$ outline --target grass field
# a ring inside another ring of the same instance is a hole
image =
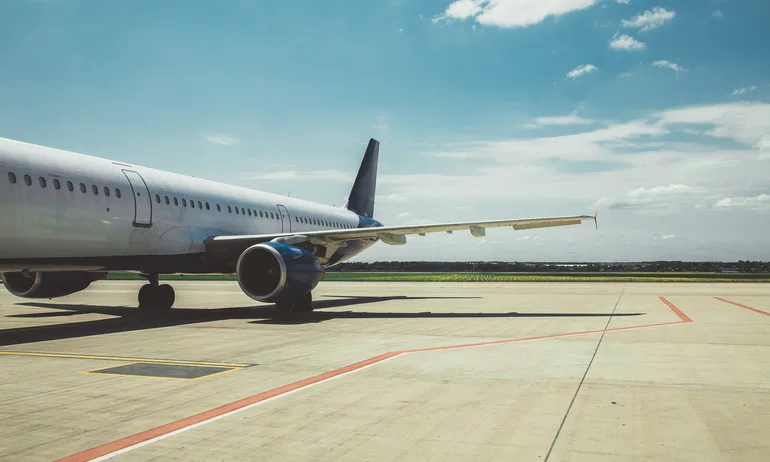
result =
[[[764,283],[770,282],[770,274],[724,273],[413,273],[379,272],[330,272],[325,275],[324,281],[375,282],[731,282]],[[232,275],[187,275],[179,274],[162,276],[161,280],[225,281],[236,279]],[[139,275],[132,273],[109,273],[108,280],[137,280],[142,279]]]

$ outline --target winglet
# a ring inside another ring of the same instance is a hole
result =
[[[598,213],[598,209],[596,209],[595,213],[593,219],[594,217],[595,226],[598,231],[598,223],[597,219]]]

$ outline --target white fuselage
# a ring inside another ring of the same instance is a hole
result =
[[[55,260],[82,257],[166,256],[204,253],[204,238],[212,235],[296,232],[358,227],[359,215],[345,209],[86,155],[0,138],[0,270],[45,269]],[[27,261],[41,261],[38,269]]]

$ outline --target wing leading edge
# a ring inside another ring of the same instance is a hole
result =
[[[205,244],[209,252],[232,251],[263,242],[278,240],[290,243],[291,238],[304,238],[321,243],[331,243],[343,241],[366,239],[378,239],[389,245],[406,245],[406,235],[424,235],[428,233],[462,231],[468,230],[473,235],[477,237],[484,236],[486,228],[503,227],[511,226],[515,230],[520,230],[572,225],[577,225],[590,219],[596,223],[596,214],[565,217],[482,221],[422,225],[377,227],[286,233],[250,235],[233,235],[213,236],[206,239]]]

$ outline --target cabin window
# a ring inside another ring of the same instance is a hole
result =
[[[262,211],[260,209],[259,213],[259,217],[263,217]]]
[[[198,201],[198,208],[201,209],[203,208],[202,203],[201,201]]]
[[[185,207],[187,207],[187,203],[186,199],[183,198],[182,201],[182,205]]]
[[[221,212],[221,208],[219,204],[216,204],[217,211],[220,212]]]
[[[241,214],[245,216],[246,214],[245,210],[242,206],[241,208]]]
[[[54,179],[53,181],[54,187],[56,190],[60,190],[61,188],[61,184],[59,180],[58,179]]]
[[[157,203],[161,203],[161,200],[159,195],[157,194],[156,193],[155,198]]]
[[[247,209],[247,212],[248,216],[251,216],[251,209]]]
[[[169,197],[168,196],[164,196],[164,200],[166,205],[169,205],[170,203]]]
[[[191,208],[195,208],[195,202],[194,200],[190,200],[190,204]]]
[[[13,172],[9,172],[8,175],[8,176],[10,183],[15,184],[17,180],[16,177],[16,176]]]
[[[228,213],[232,213],[232,210],[230,205],[227,206],[228,212]]]
[[[25,184],[28,186],[31,186],[32,182],[31,178],[29,175],[25,174],[24,177]]]
[[[257,217],[257,213],[256,209],[253,209],[253,213],[254,217]]]
[[[235,207],[235,213],[238,214],[239,214],[239,208],[237,207]]]
[[[99,190],[97,186],[96,185],[92,185],[92,191],[94,195],[98,195]]]
[[[86,192],[86,187],[84,183],[80,183],[79,186],[80,191],[85,194]]]
[[[67,181],[66,186],[67,184],[67,188],[70,192],[74,191],[74,187],[72,182],[71,181]]]
[[[208,202],[205,203],[206,210],[210,210],[210,206]]]
[[[173,201],[175,206],[178,206],[179,205],[178,200],[175,196],[173,199]]]
[[[295,222],[299,222],[298,216],[297,218],[295,215]]]
[[[43,188],[45,188],[47,185],[46,179],[43,177],[39,177],[39,185]]]
[[[119,189],[117,187],[115,190],[115,194],[117,198],[121,198],[121,193]]]
[[[110,195],[110,190],[109,188],[105,186],[103,189],[105,196],[109,197]]]

